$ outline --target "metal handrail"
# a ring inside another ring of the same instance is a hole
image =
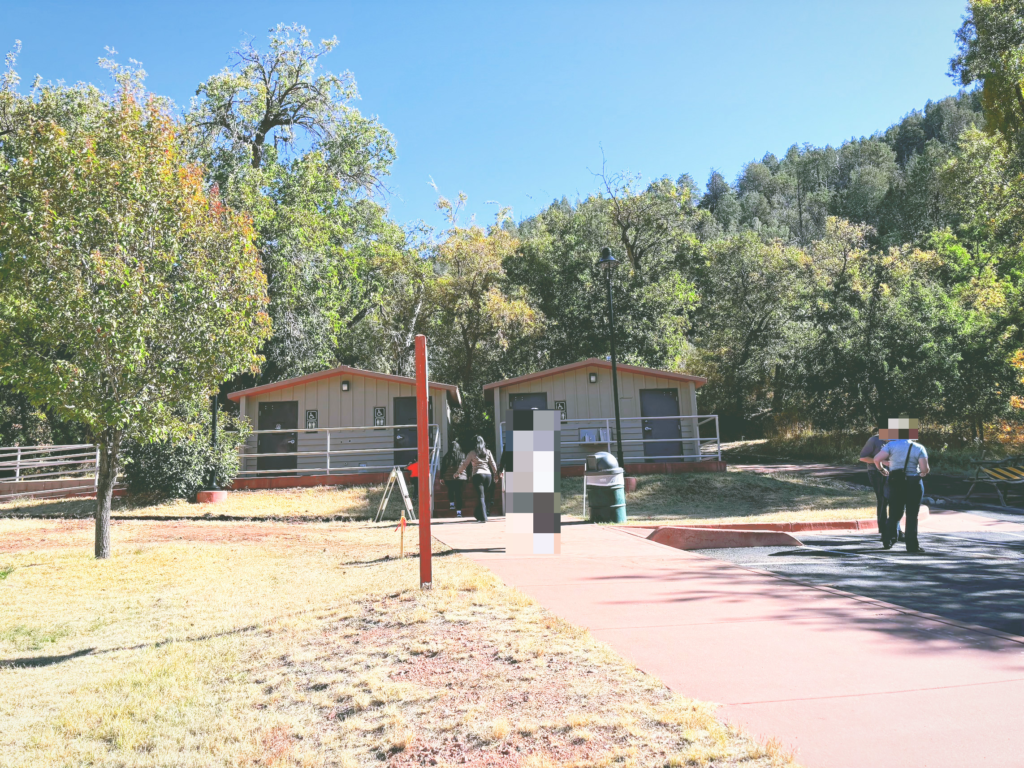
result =
[[[697,454],[673,454],[634,456],[623,456],[623,460],[635,460],[648,461],[652,459],[673,459],[708,460],[713,458],[721,462],[721,448],[718,416],[705,414],[652,417],[637,416],[620,418],[620,422],[643,422],[657,420],[676,420],[680,422],[684,419],[695,420],[694,426],[698,431],[698,437],[635,438],[622,436],[622,444],[664,443],[673,442],[697,444]],[[571,424],[578,425],[582,423],[602,424],[609,440],[591,441],[573,441],[562,439],[560,445],[567,446],[608,445],[617,441],[613,427],[614,417],[595,418],[569,419],[561,421],[562,425]],[[715,423],[715,437],[699,438],[699,426],[710,423]],[[499,434],[503,444],[504,438],[505,422],[499,422]],[[704,453],[704,446],[709,443],[716,446],[712,454]],[[564,458],[562,464],[573,464],[580,460]]]
[[[417,424],[408,424],[404,425],[369,426],[349,427],[320,427],[315,429],[297,428],[287,428],[268,430],[250,430],[249,435],[277,433],[309,433],[326,432],[359,431],[383,431],[396,429],[417,428]],[[439,424],[434,423],[427,425],[431,428],[438,428]]]
[[[436,479],[440,469],[441,454],[440,445],[440,429],[435,432],[433,447],[431,447],[430,466],[430,482],[429,486],[432,493]]]
[[[10,446],[0,447],[0,470],[13,471],[13,477],[0,477],[0,501],[28,497],[48,496],[96,491],[98,484],[99,450],[90,443],[46,446]],[[21,490],[17,492],[4,492],[5,488],[9,490],[24,483],[51,482],[65,480],[72,484],[58,488]]]
[[[412,429],[418,426],[414,424],[408,425],[388,425],[381,427],[368,426],[354,427],[322,427],[315,429],[294,429],[252,430],[249,435],[280,433],[290,434],[299,433],[306,434],[325,433],[326,441],[326,449],[267,453],[249,452],[249,446],[245,445],[240,446],[239,460],[241,467],[237,476],[284,474],[294,475],[307,474],[331,474],[343,469],[347,473],[359,473],[386,471],[390,466],[356,467],[346,466],[340,467],[333,465],[331,461],[332,456],[379,454],[389,454],[394,452],[395,447],[381,448],[360,447],[345,449],[332,449],[331,434],[357,431],[371,437],[376,432],[399,429]],[[323,456],[325,467],[292,468],[277,470],[264,469],[244,470],[244,460],[274,457],[287,457]],[[438,424],[429,424],[427,428],[433,432],[434,444],[430,450],[432,472],[435,465],[439,466],[440,440],[440,429]]]

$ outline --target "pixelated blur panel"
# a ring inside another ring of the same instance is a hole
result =
[[[560,554],[560,518],[561,498],[560,447],[560,411],[556,410],[512,410],[511,462],[506,465],[505,478],[506,500],[506,553],[518,555]]]
[[[879,438],[885,440],[910,439],[918,439],[919,435],[919,419],[913,418],[900,417],[888,419],[888,424],[884,427],[879,426]]]

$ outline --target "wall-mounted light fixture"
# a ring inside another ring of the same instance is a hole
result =
[[[346,392],[350,391],[350,382],[346,380],[341,382],[341,391]]]
[[[589,379],[590,383],[597,383],[598,379],[598,374],[595,372],[591,372],[589,375]]]

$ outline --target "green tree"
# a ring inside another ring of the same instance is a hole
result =
[[[806,408],[816,426],[829,429],[872,426],[902,412],[981,435],[984,421],[1008,415],[1011,396],[1017,388],[1010,358],[1020,339],[1012,309],[1014,290],[1010,281],[998,277],[990,264],[969,255],[947,232],[928,239],[934,250],[921,250],[908,246],[878,250],[868,247],[869,231],[840,220],[830,220],[828,236],[812,247],[811,289],[814,300],[809,316],[813,332],[802,354]]]
[[[516,351],[530,348],[541,330],[543,319],[520,291],[507,284],[503,263],[517,248],[516,238],[503,225],[508,211],[500,211],[494,224],[486,230],[478,226],[460,227],[456,216],[467,198],[461,192],[455,205],[442,197],[437,205],[447,216],[451,225],[435,248],[431,258],[436,276],[427,284],[425,316],[429,335],[436,351],[432,353],[432,369],[439,380],[457,383],[465,396],[463,410],[464,429],[482,430],[488,418],[483,409],[482,384],[513,374]]]
[[[959,52],[950,62],[951,72],[965,87],[980,81],[986,130],[992,134],[999,133],[1017,153],[1024,152],[1024,3],[1020,0],[970,0],[964,22],[956,34]]]
[[[276,155],[296,151],[297,140],[309,141],[313,151],[320,151],[327,160],[327,172],[348,187],[370,189],[380,185],[394,157],[393,138],[374,118],[366,118],[350,104],[359,94],[351,72],[336,75],[320,69],[320,59],[338,46],[336,37],[314,45],[305,26],[281,24],[270,30],[268,51],[262,52],[248,40],[233,52],[233,65],[199,85],[188,123],[196,130],[204,150],[221,161],[216,164],[227,171],[232,164],[225,156],[258,169],[274,157],[267,154],[267,142],[272,142]]]
[[[545,328],[531,359],[523,361],[530,370],[575,362],[588,357],[603,357],[610,352],[605,277],[596,264],[602,246],[611,246],[622,263],[613,276],[617,351],[621,361],[650,366],[678,365],[685,353],[687,314],[694,300],[693,287],[675,267],[680,251],[691,247],[696,237],[691,230],[712,218],[706,211],[697,211],[692,202],[692,187],[685,183],[674,186],[688,191],[667,191],[672,183],[663,178],[642,194],[661,197],[657,202],[630,201],[638,210],[656,208],[663,220],[674,214],[676,221],[655,224],[672,232],[640,255],[641,269],[633,269],[620,243],[622,219],[608,196],[592,196],[573,205],[564,199],[517,225],[518,248],[503,262],[510,285],[521,287],[545,318]],[[637,242],[655,243],[655,237],[636,233]],[[632,238],[631,229],[645,226],[637,220],[627,232]]]
[[[249,40],[234,51],[230,67],[201,84],[186,120],[192,157],[207,167],[210,180],[217,183],[227,204],[252,215],[257,245],[268,280],[274,334],[262,351],[266,359],[260,379],[268,382],[325,368],[340,361],[368,363],[350,358],[368,332],[358,327],[367,317],[376,318],[386,303],[395,261],[402,261],[407,252],[405,232],[388,220],[386,210],[373,196],[385,190],[384,180],[395,157],[393,136],[373,117],[362,115],[352,103],[359,98],[355,80],[349,71],[337,76],[323,69],[322,59],[338,45],[334,39],[313,43],[305,27],[280,25],[271,30],[265,51]]]
[[[123,439],[154,440],[174,431],[173,406],[207,394],[228,376],[258,364],[257,348],[270,332],[265,310],[266,285],[247,219],[227,209],[204,183],[201,169],[184,162],[177,127],[160,100],[144,95],[138,73],[115,68],[119,86],[113,98],[103,98],[96,89],[54,86],[16,103],[15,129],[4,137],[0,165],[0,382],[26,394],[35,404],[85,426],[99,450],[95,555],[109,557],[111,500]],[[46,116],[67,103],[86,104],[85,119],[71,131]]]
[[[801,273],[808,259],[800,250],[776,240],[767,244],[751,232],[709,243],[689,266],[700,303],[693,312],[691,341],[694,350],[688,362],[688,371],[706,376],[710,382],[700,392],[702,412],[719,414],[723,434],[729,437],[762,432],[786,406],[798,377],[794,352],[803,323],[802,308],[807,302]]]

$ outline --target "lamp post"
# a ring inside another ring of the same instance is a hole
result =
[[[604,247],[601,252],[601,256],[598,265],[605,273],[606,278],[608,301],[609,330],[611,354],[613,394],[616,432],[617,458],[620,467],[624,468],[624,460],[621,436],[620,409],[617,382],[617,368],[615,338],[614,315],[611,278],[612,270],[618,266],[619,262],[613,255],[610,248]]]
[[[212,463],[210,468],[207,489],[213,491],[219,490],[216,480],[217,472],[216,460],[218,441],[218,396],[215,394],[211,396],[211,415],[212,419],[211,428],[211,457]]]

